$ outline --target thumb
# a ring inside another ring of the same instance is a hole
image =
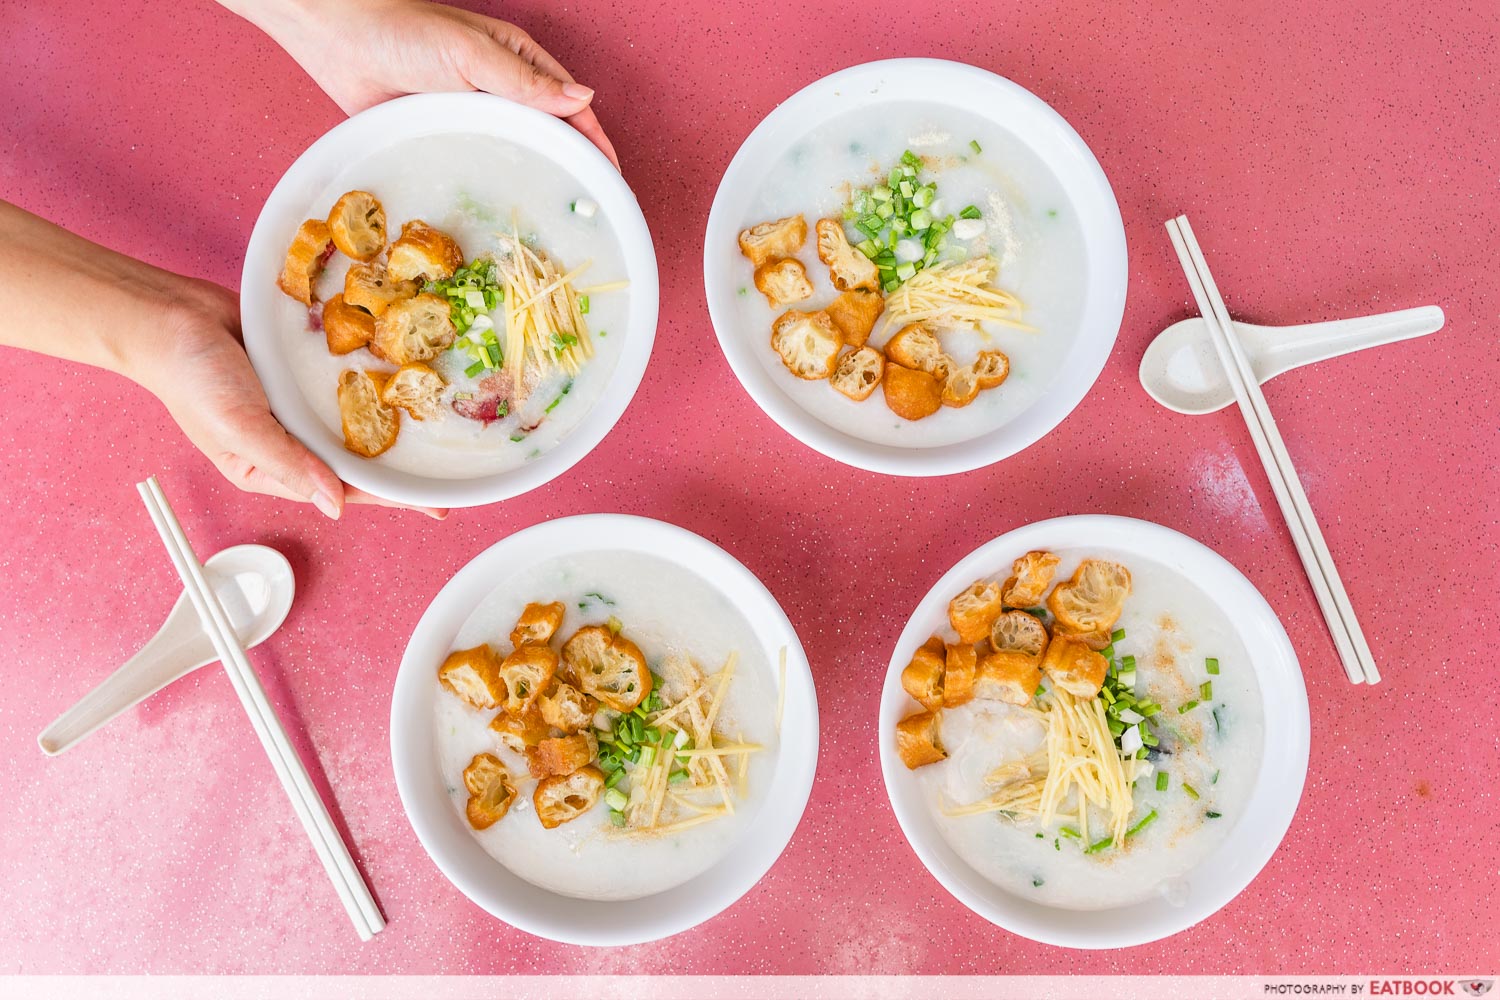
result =
[[[466,76],[476,89],[510,99],[558,117],[566,118],[587,109],[595,93],[591,88],[552,74],[501,43],[495,42],[485,46],[475,58]]]
[[[249,467],[245,474],[245,487],[258,492],[285,493],[312,503],[327,517],[336,520],[340,517],[344,502],[344,485],[328,466],[283,428],[267,411],[243,427],[237,449],[241,458]]]

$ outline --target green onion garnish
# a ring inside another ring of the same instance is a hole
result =
[[[1127,830],[1125,836],[1129,837],[1134,835],[1142,830],[1157,818],[1158,813],[1154,809]]]
[[[518,432],[510,435],[510,441],[519,443],[524,440],[526,436],[525,432]]]
[[[1219,662],[1217,658],[1206,658],[1205,665],[1207,673],[1211,675],[1218,675],[1220,671],[1219,666]]]
[[[1122,641],[1126,636],[1126,632],[1124,628],[1119,628],[1112,631],[1111,640],[1112,643]]]
[[[1178,707],[1178,714],[1184,714],[1189,711],[1198,706],[1199,702],[1195,700],[1194,701],[1190,701]]]
[[[1034,836],[1038,839],[1044,839],[1044,833],[1038,831]]]
[[[624,827],[626,823],[625,815],[620,812],[612,810],[609,815],[610,821],[614,827]]]
[[[1219,818],[1223,815],[1219,812],[1210,810],[1205,813],[1207,818]]]
[[[980,210],[977,206],[971,204],[962,209],[959,214],[960,218],[973,220],[982,218],[982,214]]]
[[[1075,839],[1080,839],[1081,835],[1077,830],[1070,827],[1060,827],[1059,832],[1060,836],[1069,837]]]
[[[1182,787],[1185,793],[1193,800],[1198,800],[1200,796],[1196,789],[1189,784],[1183,783]]]
[[[1032,883],[1034,887],[1040,887],[1044,885],[1044,880],[1039,877],[1033,877]]]
[[[975,154],[979,154],[982,153],[982,149],[977,140],[970,139],[969,145]]]
[[[589,296],[585,294],[578,295],[578,306],[580,313],[585,315],[589,313],[590,309],[590,300]]]
[[[1108,837],[1093,843],[1085,849],[1085,854],[1093,854],[1113,846],[1114,842],[1113,837]]]
[[[1211,784],[1217,784],[1221,772],[1216,770],[1213,775],[1211,779]]]
[[[1155,780],[1155,786],[1157,791],[1166,791],[1169,783],[1169,777],[1167,772],[1163,771],[1158,771]]]
[[[1203,701],[1212,700],[1212,681],[1205,681],[1200,686],[1200,696]]]
[[[465,369],[465,375],[470,378],[476,377],[488,367],[483,361],[477,361]]]

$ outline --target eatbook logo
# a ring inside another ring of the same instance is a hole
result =
[[[1466,995],[1476,997],[1484,996],[1490,992],[1494,984],[1494,980],[1469,980],[1467,981],[1461,981],[1460,985]]]

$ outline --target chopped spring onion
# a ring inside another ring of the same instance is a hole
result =
[[[1144,746],[1139,725],[1131,725],[1120,735],[1120,750],[1127,755],[1133,754]]]
[[[1220,671],[1218,658],[1206,658],[1205,663],[1205,667],[1208,674],[1213,675],[1218,675]]]
[[[624,827],[626,823],[626,819],[623,813],[616,811],[611,811],[609,815],[610,821],[615,827]]]
[[[1113,837],[1108,837],[1095,842],[1087,847],[1084,853],[1089,854],[1093,854],[1109,848],[1114,845],[1114,841]]]
[[[1033,886],[1038,888],[1044,885],[1044,880],[1039,877],[1034,877],[1032,881]]]
[[[501,419],[508,415],[509,409],[509,400],[502,400],[497,404],[496,411],[496,418]]]
[[[607,789],[613,790],[616,785],[624,778],[624,769],[616,767],[610,771],[605,783]]]
[[[1182,787],[1185,793],[1193,800],[1198,800],[1200,796],[1196,789],[1191,784],[1183,783]]]
[[[578,306],[580,314],[588,314],[590,310],[590,297],[586,294],[580,294],[578,297]]]
[[[1205,813],[1206,817],[1215,819],[1217,818],[1221,818],[1222,814],[1219,812],[1210,810]]]
[[[1119,674],[1119,680],[1123,686],[1131,688],[1135,686],[1137,677],[1136,672],[1133,670],[1122,670]]]
[[[488,367],[483,361],[477,361],[465,369],[465,375],[470,378],[476,377]]]
[[[970,204],[961,210],[959,214],[959,219],[970,220],[978,220],[982,218],[981,210],[977,206]]]
[[[518,432],[510,435],[510,441],[519,443],[524,440],[526,436],[525,432]]]
[[[1178,714],[1184,714],[1189,711],[1198,706],[1199,702],[1195,700],[1186,703],[1178,707]]]
[[[1167,771],[1158,771],[1155,780],[1155,786],[1157,791],[1166,791],[1169,783],[1169,777]]]
[[[596,213],[599,207],[597,203],[590,199],[586,198],[581,198],[570,203],[570,211],[584,218],[592,218]]]
[[[1153,808],[1148,814],[1127,830],[1125,836],[1128,837],[1135,835],[1142,830],[1157,818],[1157,812]]]
[[[1034,835],[1038,839],[1044,839],[1044,833],[1039,831]]]
[[[1073,839],[1080,839],[1081,835],[1077,830],[1070,827],[1061,827],[1059,830],[1059,834],[1065,837],[1069,837]]]
[[[1113,631],[1111,637],[1111,643],[1122,641],[1126,636],[1126,632],[1124,628],[1120,628]]]
[[[969,145],[975,154],[982,154],[982,149],[977,140],[970,140]]]
[[[1201,699],[1207,701],[1212,700],[1212,681],[1205,681],[1200,686],[1200,695]]]
[[[1221,772],[1216,770],[1213,775],[1211,779],[1211,784],[1217,784]]]
[[[604,795],[605,802],[612,810],[623,811],[628,803],[628,799],[625,794],[614,788],[609,788]]]
[[[1124,708],[1119,712],[1118,716],[1121,721],[1131,725],[1135,725],[1143,721],[1145,717],[1141,715],[1133,709],[1129,708]]]

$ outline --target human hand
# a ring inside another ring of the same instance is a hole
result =
[[[507,22],[423,0],[219,0],[269,33],[346,113],[354,113],[395,97],[415,93],[476,90],[498,95],[563,118],[598,147],[618,168],[619,160],[590,105],[594,90],[577,83],[567,70],[521,29]]]
[[[337,520],[346,502],[402,507],[342,483],[332,470],[281,426],[270,411],[268,401],[240,342],[238,299],[232,292],[205,282],[189,282],[187,293],[165,308],[161,321],[162,350],[153,354],[149,370],[137,364],[132,375],[160,399],[189,439],[235,487],[249,491],[312,503],[326,516]],[[414,507],[438,520],[447,516],[447,509]]]

